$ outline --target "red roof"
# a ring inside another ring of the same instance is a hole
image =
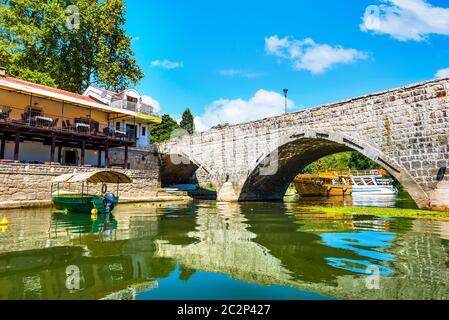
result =
[[[4,79],[9,82],[12,83],[23,85],[25,85],[36,89],[48,91],[49,92],[58,94],[73,98],[74,98],[86,101],[87,102],[96,103],[98,102],[89,97],[79,94],[64,90],[54,88],[38,84],[23,80],[6,76],[7,77],[0,78],[0,79]]]

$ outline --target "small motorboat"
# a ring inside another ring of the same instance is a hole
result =
[[[100,214],[110,214],[118,204],[119,200],[119,185],[125,183],[132,183],[131,178],[124,174],[116,171],[105,170],[93,172],[77,174],[68,174],[57,177],[52,181],[52,200],[56,210],[65,211],[73,213]],[[91,183],[95,185],[102,184],[101,193],[95,195],[89,194],[89,187]],[[108,193],[108,184],[114,184],[117,188],[117,194]],[[61,185],[70,187],[77,186],[76,191],[61,189]],[[57,186],[56,191],[53,191],[55,183]]]
[[[198,186],[193,184],[180,184],[178,185],[169,186],[163,189],[166,191],[193,191],[198,190]]]
[[[374,174],[368,175],[351,176],[352,194],[354,196],[392,196],[398,194],[398,190],[394,187],[392,179],[383,175],[374,172]]]

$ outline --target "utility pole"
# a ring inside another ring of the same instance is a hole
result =
[[[289,113],[288,112],[288,101],[287,103],[288,94],[289,90],[288,89],[284,89],[283,92],[284,92],[285,100],[285,114]]]

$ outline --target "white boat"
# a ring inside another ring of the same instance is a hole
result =
[[[364,196],[370,196],[374,195],[379,196],[388,196],[395,195],[399,192],[393,185],[393,180],[382,175],[366,175],[362,176],[350,176],[350,182],[352,186],[352,196],[355,197],[363,195]]]

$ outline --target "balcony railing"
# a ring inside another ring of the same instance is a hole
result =
[[[16,108],[4,105],[0,105],[0,122],[21,126],[45,129],[53,131],[58,131],[62,133],[74,133],[82,135],[105,137],[123,141],[136,142],[134,129],[122,127],[118,127],[98,122],[93,119],[78,117],[80,118],[72,118],[61,115],[54,115],[42,112],[38,110],[28,107],[25,109]],[[20,116],[11,116],[14,115],[20,114]]]
[[[111,107],[115,108],[120,109],[128,110],[134,112],[157,117],[161,117],[161,115],[153,110],[155,109],[149,105],[142,103],[137,103],[124,100],[116,100],[111,102]]]

